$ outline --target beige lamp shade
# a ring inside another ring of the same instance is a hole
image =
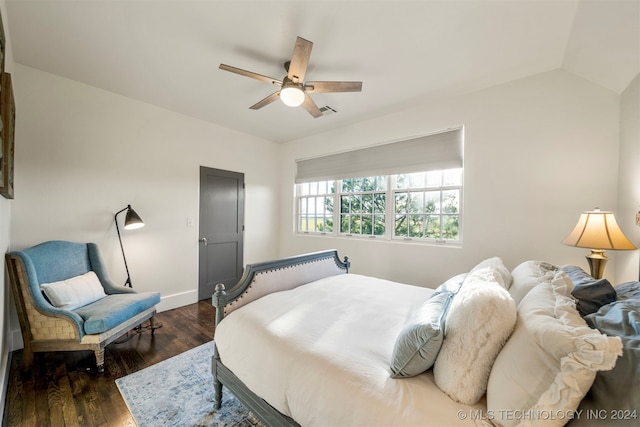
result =
[[[606,211],[602,211],[597,208],[595,210],[583,212],[580,217],[574,229],[562,242],[567,245],[584,248],[608,250],[631,250],[638,249],[634,245],[623,233],[618,225],[613,212]]]
[[[574,229],[562,242],[567,245],[578,247],[591,249],[591,253],[586,257],[590,267],[590,273],[592,277],[599,279],[603,277],[604,269],[608,259],[604,252],[608,249],[615,250],[631,250],[638,249],[627,238],[620,229],[612,212],[601,211],[597,208],[592,211],[587,211],[582,213]]]

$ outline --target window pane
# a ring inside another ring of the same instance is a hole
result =
[[[443,213],[459,213],[459,190],[449,190],[442,192],[443,196],[443,204],[442,209]]]
[[[407,188],[421,188],[425,187],[425,181],[426,173],[422,172],[417,173],[403,174],[397,175],[396,184],[396,188],[400,189]]]
[[[381,236],[385,234],[385,216],[383,215],[374,215],[374,235],[379,236]]]
[[[409,178],[408,174],[400,174],[396,176],[396,179],[395,188],[399,189],[403,189],[408,188],[409,184]]]
[[[407,215],[396,215],[395,222],[395,234],[398,236],[403,237],[407,237],[408,235]]]
[[[462,169],[452,169],[443,171],[443,186],[458,186],[462,185]]]
[[[408,201],[409,203],[408,193],[396,193],[395,198],[395,212],[399,214],[402,213],[406,213],[408,210]]]
[[[324,209],[325,215],[330,216],[332,216],[334,209],[333,205],[333,201],[334,201],[332,197],[325,197],[324,200]]]
[[[412,173],[414,174],[410,174],[410,188],[421,188],[425,186],[425,173]]]
[[[362,203],[362,207],[361,211],[364,213],[373,213],[373,195],[371,194],[364,194],[361,199]]]
[[[440,191],[430,191],[425,193],[425,208],[424,213],[440,213]]]
[[[333,221],[332,217],[328,216],[330,217],[325,217],[324,226],[324,232],[333,232]]]
[[[429,187],[438,187],[442,185],[442,171],[431,171],[426,173],[426,186]]]
[[[350,210],[349,197],[347,196],[341,196],[340,201],[340,212],[343,213],[348,213]]]
[[[375,177],[376,183],[374,190],[379,191],[386,191],[388,178],[387,176],[379,176]]]
[[[375,213],[384,213],[386,209],[386,194],[379,194],[379,193],[374,195],[374,202],[375,206],[374,207]]]
[[[373,220],[372,215],[363,215],[362,218],[362,234],[372,235],[373,233]]]
[[[435,239],[440,239],[440,219],[439,215],[426,215],[425,233],[425,237]]]
[[[315,217],[308,217],[307,220],[307,230],[311,232],[316,230],[316,224]]]
[[[424,193],[420,192],[410,192],[409,195],[409,204],[408,209],[409,213],[420,214],[424,212]]]
[[[305,198],[301,198],[299,201],[299,211],[301,215],[305,215],[307,212],[306,203],[307,205],[307,199]]]
[[[349,233],[349,216],[347,215],[341,215],[340,232],[343,233]]]
[[[420,215],[411,215],[409,223],[410,223],[409,233],[409,237],[414,237],[418,238],[423,236],[424,222],[424,216]]]
[[[450,239],[457,240],[459,237],[459,215],[444,215],[443,218],[443,239]]]
[[[353,213],[358,213],[362,212],[362,203],[361,196],[359,195],[354,195],[350,197],[350,212]]]
[[[349,222],[350,232],[353,234],[361,234],[361,226],[360,217],[355,215],[351,215],[349,218]]]

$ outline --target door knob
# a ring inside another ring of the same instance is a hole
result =
[[[208,241],[207,242],[207,238],[203,237],[201,237],[200,239],[199,237],[199,242],[201,242],[205,244],[206,245]]]

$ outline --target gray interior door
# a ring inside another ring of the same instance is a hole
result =
[[[200,167],[200,208],[199,231],[200,235],[199,264],[199,287],[198,296],[199,300],[207,299],[212,296],[216,284],[223,283],[228,289],[238,282],[242,274],[243,266],[244,199],[244,174],[216,169]]]

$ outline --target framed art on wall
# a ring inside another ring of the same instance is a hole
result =
[[[15,117],[15,103],[13,93],[11,75],[8,73],[3,73],[2,78],[2,86],[0,96],[0,117],[2,121],[2,127],[0,131],[0,135],[2,142],[2,166],[1,170],[2,180],[0,187],[0,192],[6,199],[13,199],[14,195],[14,183],[13,179],[14,157],[14,139]]]
[[[5,164],[4,156],[5,146],[4,139],[1,139],[2,137],[3,121],[2,106],[0,105],[0,188],[3,188],[5,185],[4,177],[5,173],[5,169],[4,162]],[[4,71],[5,44],[6,42],[1,16],[0,17],[0,101],[2,98],[2,92],[3,87],[2,82]]]

